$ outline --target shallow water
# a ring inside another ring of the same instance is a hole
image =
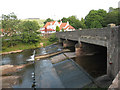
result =
[[[13,54],[3,55],[2,56],[2,62],[1,60],[3,66],[4,65],[9,64],[14,65],[18,65],[27,63],[26,59],[27,60],[30,59],[33,54],[33,53],[35,49],[36,54],[35,52],[36,57],[37,55],[41,55],[50,53],[57,52],[57,51],[62,49],[62,46],[60,45],[52,45],[48,46],[44,48],[31,49],[25,50],[22,52]]]
[[[73,58],[73,60],[89,73],[92,77],[97,77],[102,75],[106,73],[106,61],[104,60],[107,60],[105,55],[103,54],[98,54],[94,55],[82,57],[79,57]],[[35,49],[35,55],[38,56],[36,55],[41,55],[55,52],[59,51],[63,48],[62,47],[61,45],[50,45],[52,46],[48,46],[44,48],[40,48],[34,49],[25,50],[23,52],[14,54],[4,55],[2,57],[2,62],[3,66],[5,64],[18,65],[26,63],[29,63],[25,60],[30,59],[30,58],[33,54],[33,52]],[[38,66],[40,62],[41,61],[36,61],[38,62],[34,62],[36,63],[29,66],[25,67],[25,69],[21,72],[18,74],[22,76],[18,85],[13,86],[13,88],[31,88],[34,81],[32,77],[32,73],[35,72],[40,73],[36,71],[40,71],[38,67],[40,66]],[[42,59],[45,60],[47,59]],[[36,67],[38,68],[35,68]]]

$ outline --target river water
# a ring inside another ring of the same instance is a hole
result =
[[[102,75],[106,73],[106,56],[103,54],[100,53],[95,55],[89,56],[79,57],[73,58],[74,61],[84,69],[93,77],[95,78]],[[3,55],[2,58],[2,65],[10,64],[13,65],[19,65],[28,63],[28,61],[26,60],[30,59],[30,58],[33,54],[34,50],[37,52],[34,54],[39,55],[47,54],[55,52],[62,50],[63,47],[60,45],[50,45],[52,46],[48,46],[44,48],[40,48],[34,49],[24,50],[23,52],[14,54]],[[32,73],[37,70],[35,70],[36,65],[39,65],[40,61],[37,61],[36,63],[26,67],[25,68],[22,72],[18,73],[18,74],[22,76],[22,78],[20,78],[20,81],[18,85],[13,86],[13,88],[31,88],[32,85],[34,81],[32,77]],[[46,60],[48,59],[43,59]]]

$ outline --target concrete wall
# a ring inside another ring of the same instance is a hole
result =
[[[120,53],[120,34],[119,36],[120,32],[120,25],[119,27],[115,27],[111,28],[110,27],[106,28],[96,29],[79,30],[68,32],[60,32],[56,33],[56,36],[59,38],[71,40],[81,42],[79,41],[83,42],[93,44],[102,46],[107,47],[107,75],[111,77],[112,78],[114,78],[118,72],[119,70],[120,72],[120,59],[119,61]]]
[[[109,35],[110,35],[108,39],[107,52],[107,74],[113,78],[115,77],[120,69],[120,59],[119,61],[120,56],[117,55],[120,53],[119,51],[120,45],[118,45],[120,42],[120,40],[118,43],[118,38],[120,38],[119,34],[120,32],[118,27],[114,27],[116,28],[110,28],[109,31],[110,29]]]

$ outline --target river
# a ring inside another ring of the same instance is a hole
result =
[[[2,65],[10,64],[11,65],[20,65],[28,63],[28,61],[26,60],[31,59],[29,58],[33,55],[34,49],[35,51],[35,55],[40,55],[47,54],[55,52],[62,50],[63,47],[59,44],[60,45],[51,45],[44,48],[40,48],[25,50],[23,52],[19,53],[4,55],[2,57]],[[90,56],[78,57],[73,58],[74,61],[84,69],[94,78],[95,78],[102,75],[106,73],[106,57],[104,54],[99,53],[99,54],[94,55]],[[19,82],[20,83],[12,87],[15,88],[31,88],[34,81],[32,77],[32,75],[34,72],[35,70],[38,73],[37,71],[40,71],[35,69],[40,69],[38,68],[34,68],[38,66],[35,65],[39,65],[40,61],[36,61],[38,62],[34,62],[36,63],[29,66],[25,67],[25,69],[19,73],[17,73],[23,77],[21,78],[20,78]],[[47,59],[43,59],[46,60],[50,58],[45,58]]]

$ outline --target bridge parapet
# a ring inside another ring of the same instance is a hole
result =
[[[56,33],[57,37],[60,38],[64,39],[68,39],[76,41],[77,41],[81,40],[79,41],[84,42],[100,45],[105,46],[107,46],[107,41],[109,38],[110,34],[110,30],[109,29],[111,28],[102,28],[98,29],[87,29],[72,31],[66,32],[62,32]]]

